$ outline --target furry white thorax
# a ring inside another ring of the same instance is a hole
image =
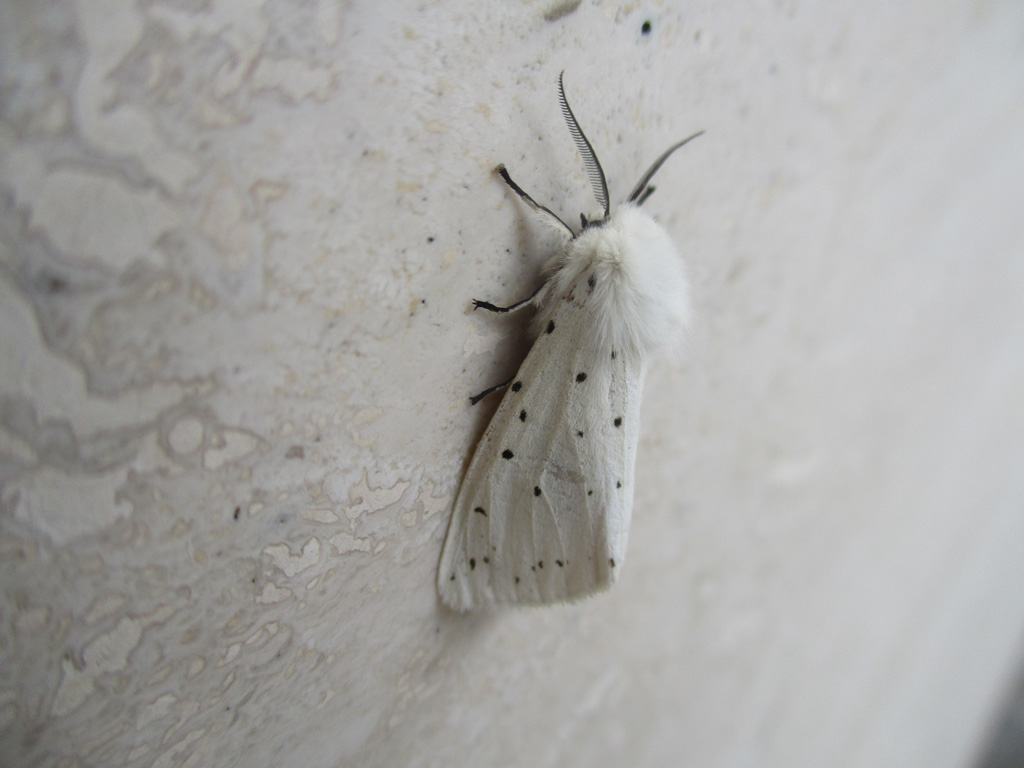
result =
[[[678,341],[688,325],[690,313],[689,288],[684,264],[665,230],[635,205],[626,203],[618,207],[604,224],[590,227],[557,251],[546,265],[545,272],[550,278],[535,300],[538,309],[534,329],[538,333],[545,328],[557,309],[559,301],[575,292],[593,292],[583,304],[593,332],[579,343],[595,345],[596,359],[604,359],[608,349],[642,364],[651,355]]]

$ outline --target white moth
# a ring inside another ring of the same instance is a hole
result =
[[[650,179],[672,153],[699,133],[672,146],[645,172],[623,205],[611,212],[604,172],[567,102],[559,76],[560,106],[581,155],[604,217],[589,222],[581,213],[582,229],[577,233],[513,182],[503,165],[495,169],[511,189],[533,210],[566,235],[567,241],[548,261],[545,281],[531,297],[505,308],[477,300],[474,306],[502,313],[534,305],[536,341],[514,378],[471,399],[473,403],[498,388],[509,387],[472,459],[458,494],[439,565],[438,590],[444,603],[459,612],[500,603],[544,604],[577,599],[611,587],[623,562],[630,524],[642,386],[649,356],[681,336],[689,317],[688,284],[683,263],[664,229],[639,208],[654,190]]]

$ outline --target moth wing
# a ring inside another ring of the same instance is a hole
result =
[[[476,449],[457,496],[439,567],[438,588],[443,601],[454,610],[468,610],[497,603],[545,604],[577,599],[610,587],[624,559],[632,508],[635,460],[644,369],[642,364],[585,343],[592,331],[584,305],[588,295],[576,285],[560,302],[546,331],[539,335]]]

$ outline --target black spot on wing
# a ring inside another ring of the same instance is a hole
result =
[[[560,568],[564,566],[564,564],[562,560],[555,560],[556,563]]]
[[[616,564],[614,558],[610,558],[609,561],[610,566],[613,568],[614,568]]]
[[[641,29],[641,34],[645,36],[650,34],[652,29],[652,25],[650,21],[645,20],[642,24]]]
[[[612,360],[616,359],[616,353],[613,349],[611,352],[611,358]]]
[[[543,561],[538,561],[538,568],[544,569],[543,568]]]
[[[584,432],[582,430],[578,430],[577,432],[577,436],[579,437],[583,437],[584,436]]]
[[[622,485],[621,481],[617,481],[616,483],[616,487],[617,489],[622,487]]]
[[[514,454],[510,449],[504,449],[501,455],[504,459],[509,460],[513,458]]]
[[[484,563],[487,564],[490,562],[488,557],[486,556],[482,558]]]
[[[469,562],[471,570],[475,570],[476,563],[475,558],[470,558]]]
[[[535,486],[534,489],[534,493],[535,497],[539,497],[541,494],[541,490],[540,488]]]
[[[577,374],[575,378],[576,382],[582,382],[586,380],[587,376],[586,372],[581,372]]]
[[[517,382],[513,383],[511,387],[511,391],[515,392],[519,392],[521,390],[522,386],[522,382],[520,381],[515,381]]]
[[[474,510],[475,513],[481,514],[486,517],[487,515],[486,511],[483,508],[478,506]]]
[[[587,282],[590,289],[593,290],[596,284],[596,278],[593,273],[589,275]]]
[[[520,411],[519,416],[520,421],[525,422],[527,415],[525,409]]]
[[[553,321],[549,321],[549,323],[546,329],[546,334],[550,334],[554,331],[555,327],[555,325]]]
[[[622,417],[616,417],[613,422],[614,426],[616,427],[620,427],[622,423]]]

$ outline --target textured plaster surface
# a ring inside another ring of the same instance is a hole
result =
[[[1024,6],[1017,2],[650,3],[157,0],[17,0],[0,4],[0,746],[8,766],[457,766],[958,766],[970,763],[1002,694],[1024,626]],[[693,274],[696,323],[685,357],[655,363],[647,381],[630,552],[615,590],[577,605],[459,617],[439,608],[433,573],[461,472],[495,402],[469,408],[466,396],[509,375],[526,344],[521,322],[472,314],[469,299],[514,300],[530,290],[552,240],[489,171],[503,161],[521,184],[570,220],[595,206],[556,105],[554,81],[562,68],[574,107],[620,197],[662,148],[700,128],[708,132],[663,169],[649,207],[674,236]]]

